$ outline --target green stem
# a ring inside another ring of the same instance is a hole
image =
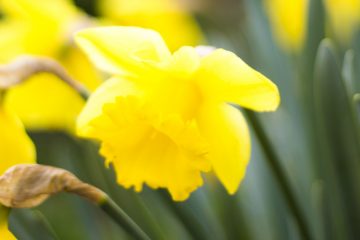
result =
[[[308,240],[312,239],[309,227],[306,220],[305,216],[297,199],[287,178],[285,171],[281,165],[278,157],[265,132],[255,114],[249,111],[245,111],[247,117],[252,126],[255,133],[262,147],[269,165],[283,193],[289,207],[298,225],[301,236],[302,234],[302,239]]]
[[[143,240],[150,240],[150,237],[132,220],[115,202],[109,197],[108,197],[103,200],[99,205],[109,216],[123,227],[129,234],[133,235],[136,239]]]

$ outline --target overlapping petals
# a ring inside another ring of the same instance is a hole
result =
[[[210,170],[210,165],[206,158],[208,150],[206,145],[199,133],[195,122],[184,122],[177,116],[157,116],[150,112],[135,97],[119,97],[114,104],[106,104],[103,109],[104,113],[98,118],[91,123],[96,130],[92,136],[100,140],[102,143],[101,153],[107,157],[107,161],[113,163],[117,174],[117,179],[119,183],[126,187],[134,186],[137,191],[142,190],[142,184],[145,183],[153,188],[167,188],[175,200],[182,200],[187,199],[190,193],[202,184],[201,172]]]
[[[153,29],[159,32],[163,37],[171,50],[175,50],[184,45],[194,46],[204,42],[204,38],[199,27],[194,19],[190,16],[188,12],[178,1],[168,0],[133,0],[129,1],[125,0],[104,0],[98,1],[98,5],[100,13],[113,21],[115,25],[136,26]]]
[[[211,105],[213,104],[204,104],[200,110],[197,118],[202,135],[205,137],[210,146],[209,158],[216,174],[227,190],[230,194],[234,194],[238,188],[239,184],[244,177],[245,176],[246,168],[250,159],[250,137],[248,127],[244,118],[237,108],[226,104]]]
[[[156,33],[149,30],[129,27],[92,28],[78,33],[76,39],[79,44],[98,66],[117,75],[95,91],[78,119],[78,131],[80,135],[100,140],[102,145],[101,152],[116,169],[118,182],[126,187],[134,186],[136,190],[141,190],[143,182],[154,188],[167,188],[175,200],[184,200],[193,191],[202,184],[201,172],[206,172],[211,166],[230,194],[235,193],[245,174],[250,155],[250,142],[249,131],[244,118],[238,110],[226,102],[235,103],[247,108],[259,111],[272,111],[278,107],[280,99],[277,87],[264,76],[250,67],[234,54],[221,49],[215,51],[205,56],[199,56],[194,48],[185,47],[170,55],[163,42]]]
[[[147,63],[158,63],[170,57],[170,53],[159,34],[150,30],[144,30],[140,28],[121,28],[127,31],[125,35],[123,31],[117,31],[118,27],[107,27],[105,28],[96,28],[91,31],[83,31],[78,34],[77,41],[93,60],[98,67],[103,70],[113,74],[118,74],[126,71],[129,73],[146,67]]]

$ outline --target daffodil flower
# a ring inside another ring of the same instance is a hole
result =
[[[23,54],[52,57],[61,62],[74,78],[86,85],[89,89],[93,89],[101,82],[96,70],[82,52],[71,44],[71,33],[82,24],[87,17],[73,6],[70,1],[62,0],[43,1],[39,0],[0,0],[0,11],[4,14],[4,18],[0,21],[0,63],[6,63]],[[63,129],[70,130],[74,129],[75,119],[84,104],[83,100],[75,91],[51,74],[40,74],[32,77],[25,83],[15,87],[8,92],[4,101],[21,119],[27,128],[35,129]]]
[[[35,149],[33,144],[30,139],[27,135],[22,124],[15,114],[5,107],[0,104],[0,175],[2,175],[6,170],[14,165],[22,163],[35,163]],[[17,239],[8,231],[7,216],[7,211],[4,207],[0,205],[0,233],[1,239],[9,240],[12,239]],[[1,95],[0,100],[1,102]]]
[[[301,50],[303,46],[305,40],[307,28],[308,8],[309,0],[265,0],[264,5],[265,9],[268,14],[274,36],[281,46],[283,46],[287,51],[297,52]]]
[[[285,0],[265,0],[264,5],[265,9],[268,14],[272,29],[276,39],[282,47],[283,46],[287,51],[297,52],[302,49],[306,36],[308,21],[309,0],[293,0],[289,1]],[[331,32],[342,44],[349,44],[355,31],[360,25],[360,0],[325,0],[324,3],[327,14],[328,25],[330,26]]]
[[[153,29],[161,33],[170,49],[175,50],[184,45],[188,45],[192,46],[197,45],[203,42],[203,36],[199,27],[194,19],[186,11],[177,0],[133,0],[129,1],[125,0],[103,0],[98,2],[98,7],[101,14],[118,25],[135,26]]]
[[[279,106],[279,95],[277,87],[264,76],[250,67],[233,53],[220,49],[214,51],[205,56],[200,56],[195,48],[184,47],[171,54],[160,35],[155,31],[132,27],[104,27],[80,31],[76,36],[77,42],[99,68],[112,74],[112,78],[99,87],[90,98],[77,120],[77,130],[81,136],[101,140],[101,153],[113,164],[117,174],[117,182],[126,187],[134,186],[136,191],[140,191],[144,183],[153,188],[167,188],[175,200],[186,200],[190,193],[202,185],[203,181],[201,174],[212,169],[231,195],[235,193],[244,176],[250,156],[250,142],[249,131],[244,118],[237,108],[226,102],[238,104],[243,107],[258,111],[273,111]]]
[[[329,17],[330,24],[334,33],[336,37],[344,43],[350,43],[354,32],[360,25],[360,0],[325,0],[325,6],[328,13]]]

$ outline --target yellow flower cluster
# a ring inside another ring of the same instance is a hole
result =
[[[71,1],[63,0],[42,1],[38,0],[0,0],[0,11],[3,15],[0,21],[0,64],[8,63],[22,54],[51,57],[60,62],[73,77],[83,83],[89,90],[93,90],[102,82],[98,72],[83,53],[72,42],[72,32],[90,25],[97,25],[101,23],[117,23],[133,25],[146,25],[159,30],[166,36],[168,43],[175,48],[185,44],[195,45],[202,41],[202,35],[194,21],[171,0],[158,1],[154,0],[144,5],[144,1],[133,2],[117,1],[101,1],[101,8],[107,20],[102,22],[91,18],[77,8]],[[34,75],[23,84],[15,86],[4,93],[0,92],[0,174],[13,165],[21,163],[35,163],[35,149],[22,124],[33,130],[50,129],[63,130],[73,132],[75,124],[75,119],[84,105],[84,101],[77,92],[53,75],[48,73]],[[0,216],[0,234],[2,240],[15,239],[7,228],[6,218],[5,214]],[[182,35],[182,38],[174,37],[174,31]],[[151,10],[156,2],[156,13]],[[1,209],[0,214],[6,210]],[[128,6],[127,11],[123,6]],[[176,24],[177,29],[173,29]]]
[[[284,47],[287,50],[293,52],[297,52],[302,49],[307,33],[308,16],[309,12],[310,2],[309,0],[264,0],[264,6],[269,18],[273,32],[280,45]],[[334,34],[337,39],[344,44],[349,44],[354,33],[354,29],[360,28],[360,0],[325,0],[324,3],[327,15],[328,23],[331,34]]]
[[[133,187],[139,192],[145,183],[151,188],[167,188],[175,201],[185,200],[196,189],[203,184],[202,174],[213,170],[230,194],[235,193],[245,174],[250,156],[250,137],[246,122],[240,111],[229,103],[258,111],[273,111],[278,107],[280,99],[277,87],[263,75],[253,69],[234,54],[223,49],[211,50],[205,48],[179,47],[183,45],[198,45],[203,39],[197,24],[172,0],[132,1],[120,1],[108,0],[100,1],[100,10],[110,19],[103,22],[92,19],[67,0],[42,1],[38,0],[0,0],[0,9],[4,16],[0,21],[0,63],[6,63],[23,54],[50,57],[60,62],[72,76],[94,92],[86,104],[76,91],[49,73],[34,75],[26,82],[0,93],[0,175],[15,164],[35,162],[35,149],[22,124],[29,129],[58,129],[73,132],[77,115],[77,131],[80,136],[97,139],[101,142],[101,154],[105,156],[108,163],[112,163],[117,173],[117,182],[126,187]],[[77,35],[76,40],[86,55],[72,42],[72,32],[90,26],[101,23],[133,25],[155,29],[163,35],[165,40],[154,30],[135,27],[113,27],[93,28],[81,31]],[[7,227],[6,210],[0,206],[0,234],[2,239],[15,239]],[[89,59],[102,71],[113,77],[102,84],[100,75]]]

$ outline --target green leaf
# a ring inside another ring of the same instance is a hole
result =
[[[342,78],[340,65],[338,61],[333,43],[329,40],[325,38],[320,45],[317,55],[315,68],[314,89],[314,94],[315,114],[317,126],[317,136],[318,146],[320,150],[319,169],[320,175],[325,183],[325,199],[328,199],[324,211],[327,230],[333,233],[335,238],[344,239],[351,237],[359,236],[359,230],[355,223],[359,221],[359,216],[360,210],[357,204],[360,200],[358,188],[356,185],[360,180],[359,172],[360,168],[360,149],[357,143],[357,136],[350,108],[346,89]]]
[[[309,79],[302,79],[304,80],[311,81],[315,60],[316,55],[316,51],[320,43],[325,35],[325,13],[323,4],[323,0],[314,0],[310,1],[309,0],[308,19],[307,28],[307,32],[302,62],[304,64],[303,71],[308,74]]]
[[[36,210],[22,209],[12,209],[10,216],[10,228],[17,238],[23,240],[60,240],[53,230],[47,219],[42,215],[42,213]]]

